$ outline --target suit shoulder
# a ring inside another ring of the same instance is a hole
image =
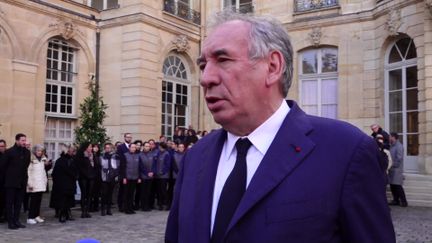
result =
[[[327,131],[330,133],[339,135],[354,136],[368,136],[358,128],[355,126],[347,122],[339,120],[308,115],[307,116],[311,122],[315,129]]]
[[[307,115],[313,127],[313,129],[310,136],[315,139],[318,144],[319,140],[323,140],[329,145],[333,145],[337,147],[351,147],[356,146],[363,141],[374,144],[373,139],[365,133],[355,126],[349,123],[344,121],[338,120]]]

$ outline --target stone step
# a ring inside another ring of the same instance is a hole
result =
[[[404,188],[408,203],[411,206],[432,207],[432,175],[425,175],[408,173],[404,173],[405,178],[403,186]],[[392,198],[389,188],[387,192],[387,196],[390,200]]]

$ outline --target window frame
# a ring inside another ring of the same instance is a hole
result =
[[[76,73],[77,66],[78,48],[74,47],[71,43],[58,38],[54,38],[48,41],[47,55],[46,53],[47,63],[45,81],[45,101],[44,103],[45,107],[44,109],[46,114],[53,117],[75,117],[76,113],[76,83],[77,71]],[[65,51],[66,55],[72,54],[72,62],[66,62],[64,63],[72,65],[72,71],[65,71],[61,69],[62,62],[62,54],[65,52],[61,49],[64,46],[73,50],[73,52],[66,52]],[[57,87],[57,92],[51,92],[51,96],[56,95],[58,100],[54,103],[50,100],[49,104],[51,108],[47,111],[46,107],[48,103],[47,98],[49,94],[47,91],[48,84],[52,87]],[[58,56],[57,60],[52,57],[53,51],[50,58],[48,54],[53,48],[50,49],[50,44],[53,43],[59,45],[58,52]],[[50,62],[57,61],[57,69],[49,67],[48,64]],[[68,96],[69,96],[67,90],[72,88],[71,101],[70,105],[67,100]],[[61,112],[61,107],[63,103],[66,110],[70,106],[71,112]],[[66,73],[66,81],[61,81],[61,75],[63,72]],[[55,104],[56,104],[56,111],[52,111],[52,104]],[[57,79],[52,78],[54,72],[57,72]],[[62,88],[66,88],[66,94],[62,95]],[[63,96],[66,100],[65,103],[61,102]],[[50,78],[47,77],[51,74]],[[69,74],[71,76],[69,79]],[[67,45],[63,44],[66,43]],[[52,72],[49,74],[47,73]]]
[[[183,93],[177,90],[177,85],[186,86],[187,90],[186,99],[187,97],[185,116],[184,114],[185,124],[186,127],[190,123],[191,115],[191,83],[189,80],[190,75],[190,71],[189,67],[186,62],[181,56],[173,54],[169,54],[164,60],[163,65],[165,68],[165,63],[170,57],[174,57],[174,64],[175,64],[177,58],[180,62],[177,66],[178,69],[182,63],[186,74],[186,78],[179,78],[174,76],[168,75],[164,72],[164,68],[162,70],[163,77],[162,82],[166,82],[172,84],[172,101],[170,104],[172,105],[170,114],[172,117],[171,124],[168,124],[166,121],[168,113],[165,107],[165,112],[163,112],[164,106],[169,102],[163,101],[164,91],[162,86],[161,109],[161,128],[160,130],[162,134],[168,137],[173,136],[175,127],[178,126],[177,122],[179,117],[176,113],[177,104],[176,101],[177,95],[183,96]],[[169,128],[166,127],[171,127],[170,134],[166,132]],[[175,65],[171,65],[167,68],[175,66]],[[163,118],[165,115],[165,123]],[[165,70],[168,71],[168,69]]]
[[[240,4],[240,0],[235,0],[235,12],[239,12],[241,8]],[[225,6],[225,0],[221,0],[221,10],[223,10],[227,8],[231,8],[231,10],[233,5],[227,6]],[[253,13],[254,11],[254,7],[255,5],[253,0],[250,0],[251,9],[250,13]],[[245,3],[244,5],[246,5]],[[248,11],[247,13],[249,13]]]
[[[338,119],[339,115],[339,51],[337,47],[327,46],[322,46],[324,47],[309,49],[305,49],[299,52],[298,59],[298,68],[299,72],[298,76],[299,84],[299,103],[302,108],[304,106],[303,101],[303,81],[317,81],[317,92],[316,96],[317,104],[317,114],[314,115],[322,117],[322,107],[325,105],[336,105],[336,116],[331,119]],[[322,55],[324,49],[331,49],[336,51],[337,55],[337,64],[335,72],[322,72]],[[335,100],[335,104],[324,104],[322,101],[322,86],[324,80],[334,80],[336,83]],[[317,64],[317,72],[310,74],[303,74],[303,54],[308,51],[315,51],[317,55],[316,54]]]
[[[405,37],[396,40],[387,48],[385,57],[384,74],[384,107],[385,129],[390,132],[390,121],[390,114],[395,113],[390,111],[390,93],[398,91],[402,92],[402,110],[400,111],[402,114],[402,131],[393,131],[398,133],[401,138],[402,143],[404,147],[404,155],[406,162],[405,171],[414,172],[418,172],[419,168],[412,168],[411,166],[415,164],[420,154],[414,155],[408,155],[408,135],[417,135],[419,144],[416,146],[420,147],[420,127],[417,123],[417,132],[408,132],[408,112],[416,112],[420,115],[420,108],[417,102],[417,110],[412,109],[408,110],[408,105],[407,91],[416,89],[419,92],[418,80],[417,76],[417,85],[414,87],[407,87],[407,71],[409,68],[416,67],[418,73],[418,56],[416,52],[416,58],[405,59],[410,47],[407,47],[407,53],[405,53],[405,58],[397,46],[398,41],[410,37]],[[401,70],[401,80],[402,84],[400,89],[390,91],[390,72],[394,71],[396,70]],[[401,61],[394,62],[390,63],[390,55],[393,47],[397,48],[398,52],[402,57]],[[410,43],[415,45],[414,40],[410,38],[412,42]]]
[[[104,10],[116,8],[117,7],[114,7],[108,8],[108,0],[103,0],[102,4],[103,6],[101,10]],[[92,5],[92,4],[94,0],[88,0],[87,5],[88,6],[93,8]],[[117,1],[117,6],[119,6],[118,0]]]

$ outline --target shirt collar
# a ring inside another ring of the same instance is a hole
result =
[[[279,108],[263,123],[250,134],[247,137],[255,148],[263,155],[266,153],[284,120],[290,109],[288,105],[284,99]],[[227,131],[226,152],[225,157],[229,159],[233,152],[236,143],[238,139],[243,137],[235,135]]]

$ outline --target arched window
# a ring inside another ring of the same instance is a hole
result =
[[[417,57],[415,44],[411,38],[403,38],[395,42],[391,45],[387,54],[385,69],[385,108],[386,128],[391,132],[398,132],[400,140],[403,144],[405,149],[405,171],[418,171],[417,160],[417,156],[419,152],[418,114]]]
[[[315,49],[311,49],[300,52],[299,59],[300,101],[301,106],[308,114],[337,119],[338,101],[338,52],[336,48],[326,47],[325,48]]]
[[[189,103],[190,85],[188,79],[188,72],[184,63],[179,56],[171,55],[164,60],[163,69],[164,77],[162,83],[162,119],[161,134],[162,134],[168,137],[172,137],[175,126],[186,127],[189,121]]]
[[[63,144],[72,144],[74,139],[73,132],[75,121],[74,117],[75,113],[75,93],[76,79],[75,67],[76,49],[69,43],[60,39],[53,39],[48,42],[47,59],[46,84],[45,101],[45,145],[49,159],[55,159],[59,157]]]

